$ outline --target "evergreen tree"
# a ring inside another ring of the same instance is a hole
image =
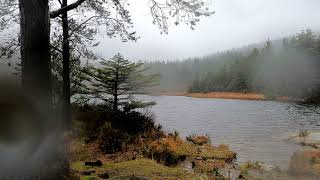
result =
[[[104,60],[100,62],[101,67],[94,67],[92,66],[86,71],[90,78],[89,81],[90,83],[87,88],[87,94],[91,95],[96,98],[100,99],[111,105],[114,111],[118,111],[119,107],[127,108],[132,109],[139,108],[150,104],[140,102],[133,99],[133,94],[144,93],[146,87],[150,87],[156,85],[159,76],[157,74],[153,74],[147,75],[145,72],[147,69],[143,67],[145,65],[142,63],[137,63],[131,62],[123,57],[122,55],[118,54],[109,60]]]

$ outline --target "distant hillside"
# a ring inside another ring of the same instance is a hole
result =
[[[266,42],[262,42],[260,43],[252,44],[248,46],[242,47],[235,49],[231,49],[223,52],[219,52],[209,55],[201,57],[196,57],[185,59],[178,61],[164,61],[144,62],[146,67],[150,68],[150,73],[159,73],[161,76],[160,85],[156,87],[152,88],[152,91],[161,92],[183,92],[188,90],[194,80],[201,74],[208,73],[208,72],[212,73],[217,72],[222,69],[225,65],[234,63],[235,61],[239,60],[239,57],[246,56],[255,49],[262,49],[266,46]],[[274,48],[281,48],[283,45],[283,39],[278,39],[270,41]]]

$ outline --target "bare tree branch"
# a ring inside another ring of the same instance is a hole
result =
[[[50,18],[55,18],[67,11],[69,11],[76,8],[80,5],[85,1],[87,0],[79,0],[69,5],[54,11],[50,12]]]

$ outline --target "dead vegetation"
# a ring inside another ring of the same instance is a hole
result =
[[[219,168],[224,168],[226,164],[230,164],[236,158],[236,154],[225,145],[222,145],[215,147],[207,143],[200,146],[185,140],[184,140],[178,136],[168,135],[156,140],[149,140],[142,137],[133,144],[127,147],[126,151],[117,152],[111,154],[107,154],[100,149],[98,144],[89,144],[81,143],[78,141],[72,142],[69,149],[72,156],[72,168],[82,179],[87,178],[99,178],[99,174],[108,171],[108,175],[113,179],[117,179],[134,175],[145,177],[152,179],[191,179],[195,177],[206,176],[217,177]],[[185,160],[192,162],[194,172],[192,173],[178,165]],[[98,160],[96,159],[103,161],[103,166],[98,167],[84,166],[85,162]]]
[[[194,135],[188,136],[185,140],[180,137],[178,132],[166,134],[158,124],[156,126],[152,118],[137,112],[120,112],[116,115],[106,111],[104,106],[86,106],[78,107],[74,110],[78,115],[75,120],[76,127],[73,133],[74,137],[69,146],[69,152],[72,163],[72,169],[83,179],[90,179],[99,178],[104,175],[115,179],[137,175],[153,179],[182,179],[202,175],[206,175],[214,177],[219,177],[218,168],[223,168],[228,164],[232,164],[236,157],[236,153],[232,151],[225,145],[213,146],[208,135]],[[194,173],[189,172],[181,167],[179,164],[186,161],[192,163]],[[83,165],[87,162],[95,162],[99,160],[104,164],[100,167],[94,167]],[[112,170],[107,173],[106,170]]]

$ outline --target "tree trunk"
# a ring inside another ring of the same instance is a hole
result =
[[[24,90],[28,95],[28,100],[30,100],[35,107],[30,107],[35,109],[37,115],[43,122],[36,125],[31,122],[31,126],[40,126],[47,134],[52,133],[51,130],[56,130],[48,123],[51,123],[50,114],[52,111],[51,79],[49,39],[50,26],[49,23],[48,0],[19,0],[20,18],[21,51],[22,71],[22,83]],[[66,169],[62,161],[66,159],[60,158],[60,150],[58,147],[58,139],[52,139],[50,135],[50,141],[43,141],[44,146],[41,145],[34,153],[25,159],[27,166],[17,167],[19,170],[12,175],[11,179],[32,179],[36,177],[39,179],[61,179],[63,174],[60,173]],[[46,134],[38,137],[36,136],[33,138],[40,138],[40,140],[45,140]],[[37,153],[47,149],[51,150],[44,153]],[[23,148],[25,144],[25,141],[21,147]],[[21,164],[25,165],[25,162],[21,162]]]
[[[62,15],[63,38],[63,104],[63,108],[62,113],[64,122],[68,129],[71,125],[71,112],[70,93],[70,49],[69,38],[69,34],[68,29],[69,31],[68,22],[68,13],[66,10]],[[68,5],[67,0],[63,0],[62,4],[62,8]]]
[[[118,88],[119,76],[119,72],[117,69],[116,74],[116,78],[114,84],[115,82],[114,86],[114,90],[113,97],[114,95],[113,108],[114,112],[117,112],[118,110],[118,90],[119,86]]]
[[[50,111],[52,99],[51,94],[51,72],[50,68],[49,35],[50,27],[49,23],[48,0],[19,0],[20,15],[21,21],[20,27],[21,41],[22,81],[23,86],[26,91],[30,93],[31,99],[37,102],[37,103],[41,103],[41,107],[45,110]]]
[[[118,110],[118,95],[116,94],[112,95],[114,96],[113,108],[114,112],[117,112]]]

